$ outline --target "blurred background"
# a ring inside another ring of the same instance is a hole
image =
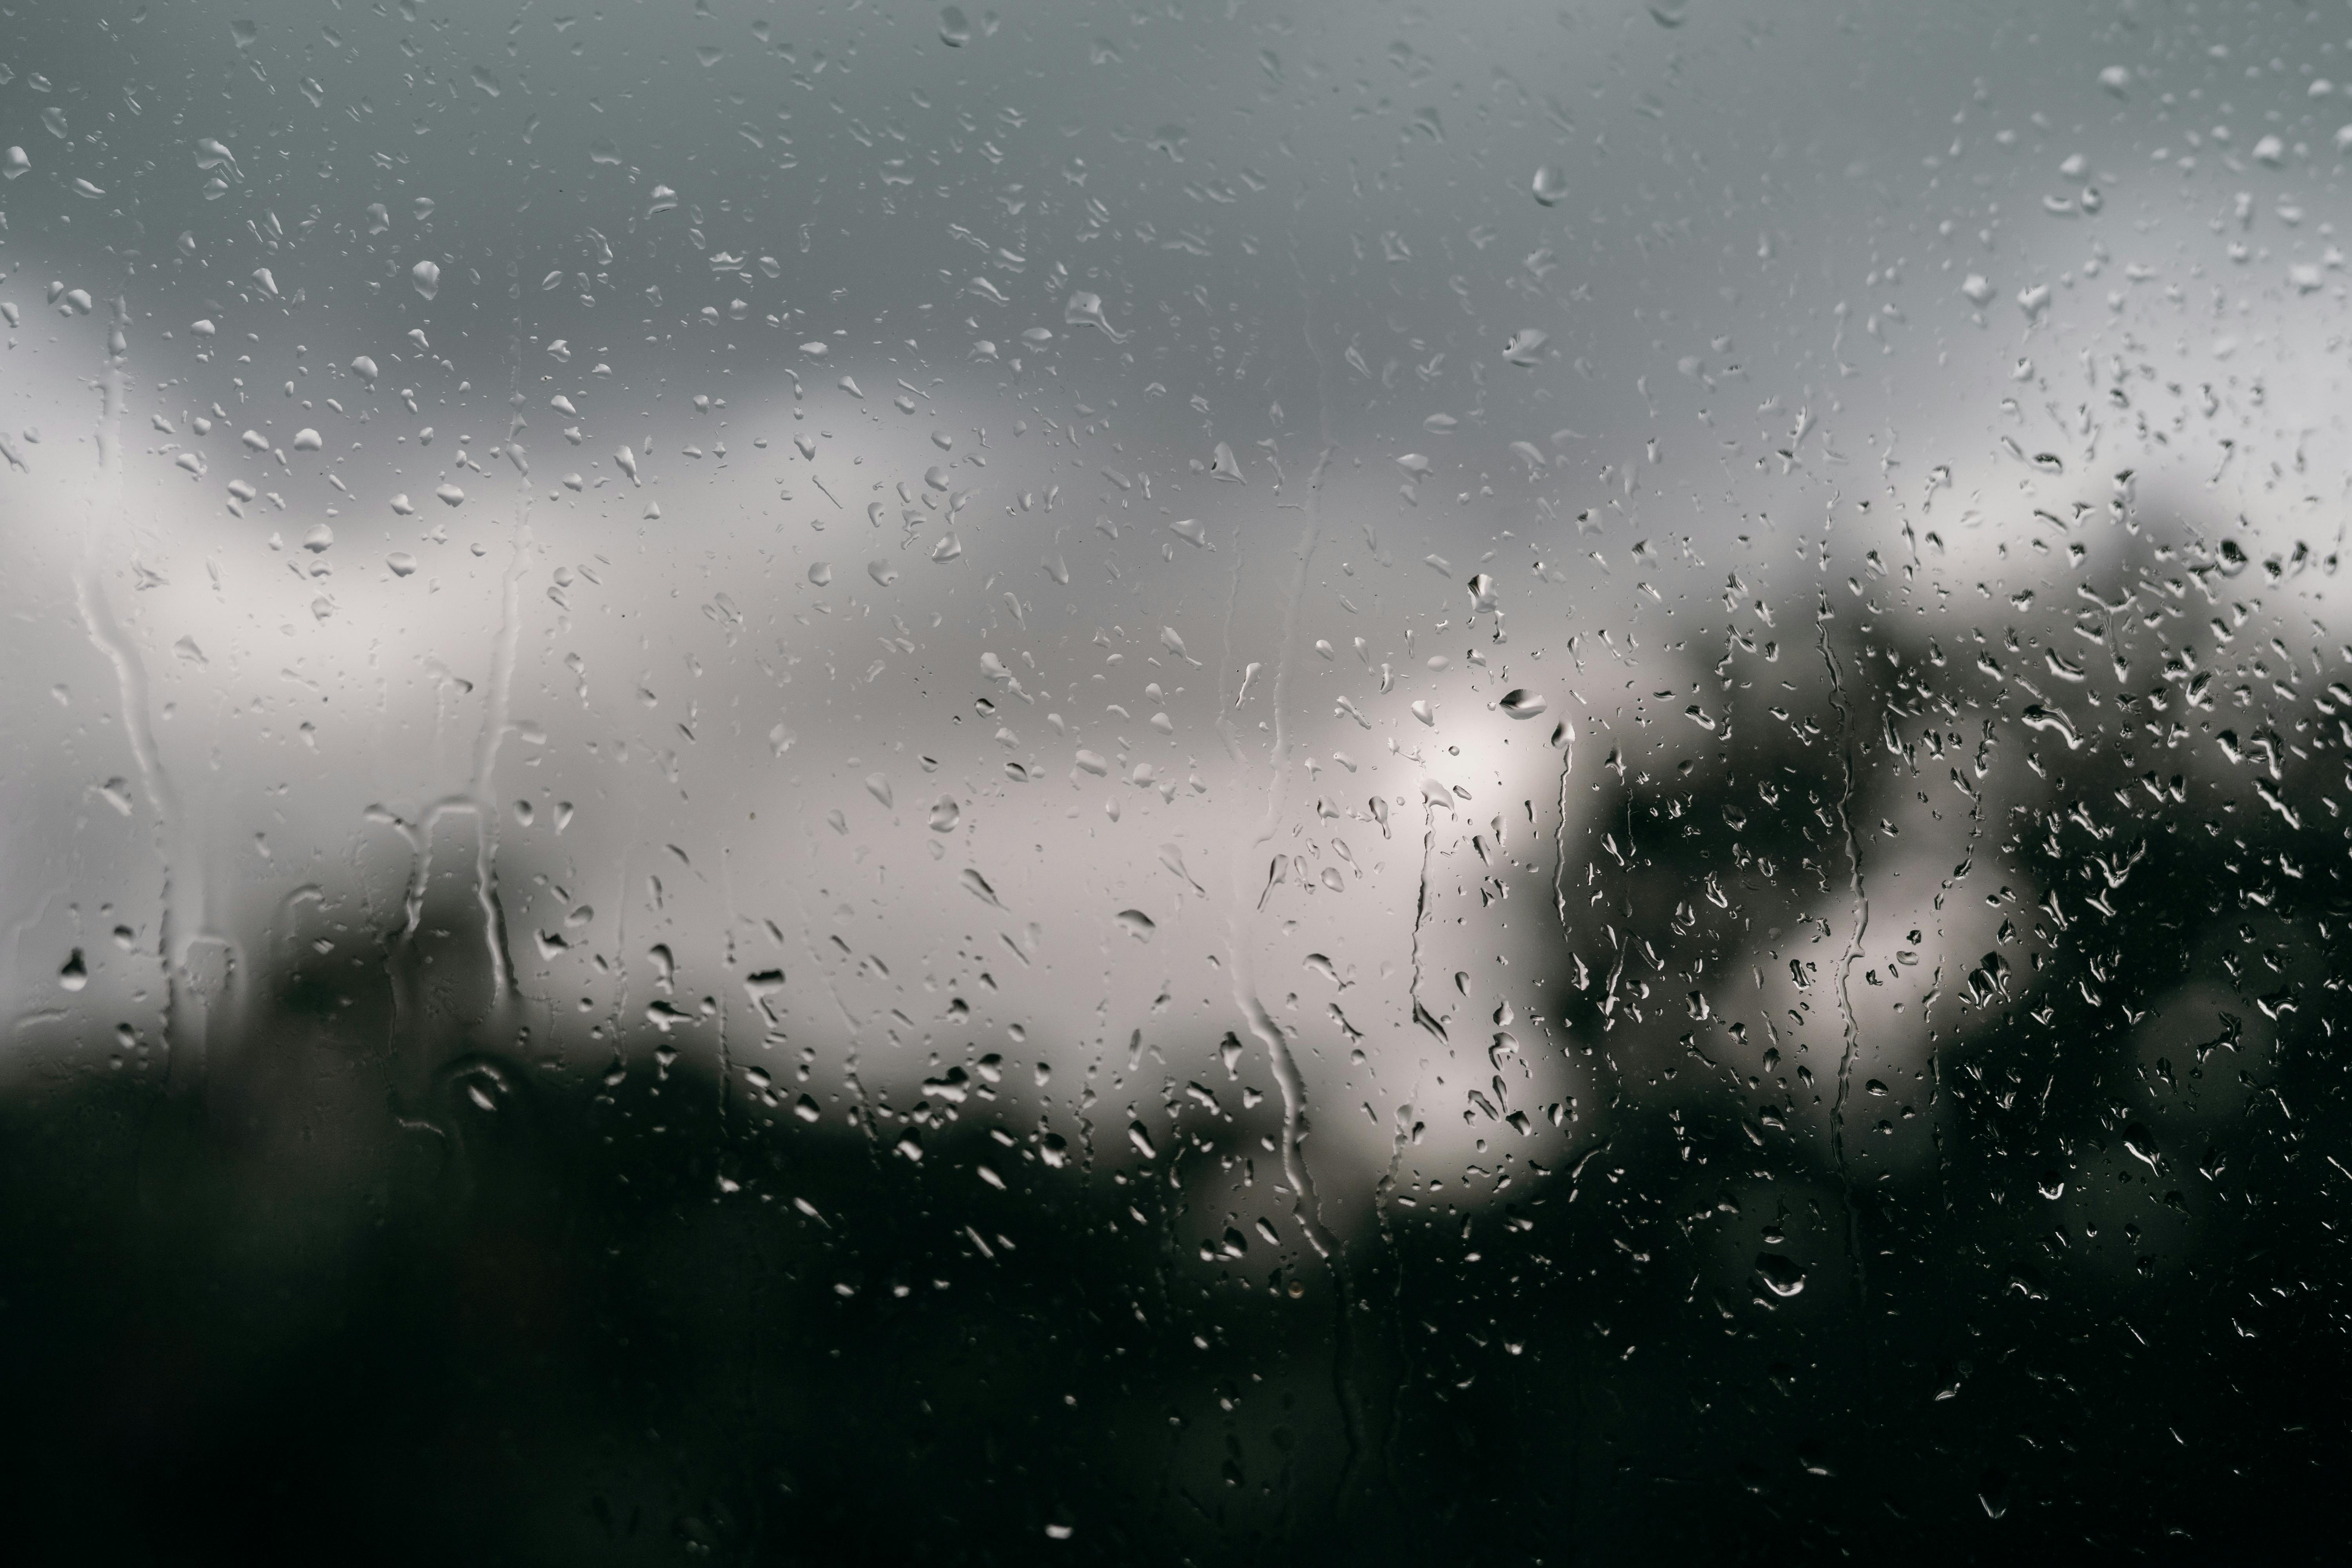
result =
[[[2342,1061],[2352,607],[2345,603],[2345,160],[2352,154],[2352,12],[2330,5],[1787,5],[950,6],[634,0],[600,8],[148,3],[0,16],[1,897],[0,1295],[12,1548],[26,1561],[182,1561],[296,1543],[358,1562],[1619,1562],[1636,1556],[2209,1554],[2259,1535],[2297,1559],[2341,1542],[2326,1488],[2347,1458]]]

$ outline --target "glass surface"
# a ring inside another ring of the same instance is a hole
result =
[[[20,3],[0,15],[0,821],[8,1031],[0,1056],[0,1308],[18,1560],[173,1561],[276,1547],[370,1562],[1391,1563],[2155,1554],[2329,1540],[2346,1442],[2343,1052],[2352,621],[2342,582],[2352,13],[2330,5],[1157,5]]]

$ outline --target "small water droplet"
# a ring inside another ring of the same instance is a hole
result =
[[[940,38],[950,47],[961,47],[972,37],[971,25],[963,11],[959,6],[950,5],[943,8],[940,15]]]
[[[1507,716],[1516,720],[1528,720],[1541,714],[1548,710],[1548,700],[1540,694],[1523,689],[1513,689],[1502,698],[1499,704],[1501,710]]]
[[[1531,187],[1534,197],[1539,204],[1549,206],[1557,205],[1567,197],[1569,188],[1565,172],[1557,165],[1545,164],[1538,167],[1534,175]]]
[[[1120,926],[1139,941],[1149,941],[1156,931],[1156,924],[1150,916],[1139,910],[1129,909],[1119,911],[1116,918]]]
[[[410,271],[415,291],[425,300],[431,300],[437,295],[440,279],[440,268],[430,259],[418,261]]]
[[[959,805],[953,798],[943,796],[931,806],[928,824],[934,832],[946,833],[952,832],[959,823],[961,813]]]

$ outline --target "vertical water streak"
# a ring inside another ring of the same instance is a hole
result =
[[[1844,1144],[1844,1116],[1851,1088],[1851,1076],[1860,1046],[1858,1026],[1852,1003],[1851,978],[1867,928],[1870,910],[1859,859],[1860,848],[1851,815],[1856,772],[1851,737],[1851,718],[1840,670],[1827,632],[1826,614],[1816,623],[1819,644],[1831,681],[1831,702],[1835,713],[1843,778],[1835,808],[1849,862],[1849,888],[1853,900],[1854,921],[1837,971],[1837,995],[1843,1028],[1843,1042],[1831,1117],[1832,1154],[1843,1193],[1846,1221],[1846,1247],[1858,1297],[1866,1301],[1867,1289],[1857,1205]]]

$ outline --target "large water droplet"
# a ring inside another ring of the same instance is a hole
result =
[[[971,35],[971,24],[959,6],[950,5],[943,8],[940,16],[940,38],[950,47],[961,47],[970,41]]]
[[[1532,183],[1532,194],[1538,203],[1547,206],[1557,205],[1567,197],[1569,188],[1565,172],[1557,165],[1544,163],[1536,171]]]
[[[412,269],[412,279],[416,291],[424,300],[432,300],[437,294],[440,279],[440,268],[430,259],[419,261]]]
[[[1807,1280],[1803,1269],[1792,1260],[1778,1253],[1765,1252],[1758,1256],[1755,1266],[1757,1273],[1774,1295],[1784,1298],[1792,1297],[1801,1292]]]
[[[1534,718],[1548,710],[1548,700],[1540,694],[1523,689],[1514,689],[1501,699],[1499,707],[1506,715],[1516,720],[1526,720]]]
[[[1066,305],[1065,315],[1066,323],[1075,325],[1091,324],[1098,328],[1115,342],[1124,342],[1128,335],[1112,328],[1104,315],[1102,300],[1098,295],[1085,290],[1072,293]]]

